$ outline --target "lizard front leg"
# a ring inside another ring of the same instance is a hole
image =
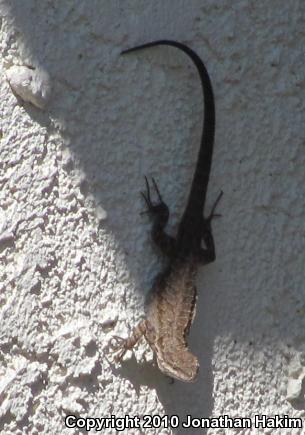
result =
[[[116,362],[117,362],[121,361],[127,351],[132,349],[143,335],[145,335],[147,327],[146,326],[146,321],[142,320],[133,330],[129,337],[125,339],[121,337],[117,336],[112,337],[116,340],[116,344],[113,348],[113,353],[115,354],[114,358]]]
[[[147,206],[147,212],[151,217],[153,221],[152,229],[151,233],[153,241],[158,247],[162,253],[168,256],[172,256],[174,252],[175,248],[175,239],[167,234],[164,230],[169,218],[169,211],[168,207],[164,202],[161,195],[156,182],[154,178],[152,178],[153,185],[157,195],[158,199],[158,203],[153,203],[151,197],[150,187],[148,182],[147,177],[145,177],[146,187],[146,192],[141,192]]]

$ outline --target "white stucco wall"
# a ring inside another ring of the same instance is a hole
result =
[[[304,417],[305,333],[304,203],[305,193],[305,113],[304,2],[297,0],[234,0],[81,1],[1,0],[0,7],[1,86],[0,123],[0,432],[4,434],[70,434],[82,432],[64,427],[64,417],[71,413],[81,417],[99,417],[152,414],[202,417],[286,414],[290,417]],[[180,40],[195,49],[205,62],[210,73],[216,97],[217,125],[215,150],[208,200],[211,205],[221,187],[225,193],[219,209],[223,217],[214,222],[217,262],[199,270],[197,315],[189,337],[190,347],[200,360],[200,375],[196,384],[171,383],[153,366],[152,355],[144,340],[120,367],[107,360],[111,335],[126,335],[143,315],[143,298],[161,265],[150,242],[148,218],[138,215],[144,207],[138,192],[144,187],[144,174],[155,176],[172,213],[169,229],[174,231],[186,199],[197,153],[200,134],[202,98],[196,71],[184,54],[172,48],[159,48],[120,58],[120,50],[159,38]],[[52,91],[43,111],[15,97],[5,76],[13,65],[27,65],[50,76]],[[129,434],[205,433],[204,429],[177,429],[125,430]],[[252,429],[239,430],[239,434],[303,434],[305,429]],[[209,429],[208,434],[238,433],[228,429]],[[114,428],[101,433],[113,434]]]

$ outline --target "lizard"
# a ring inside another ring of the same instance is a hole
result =
[[[145,318],[133,330],[130,336],[126,339],[117,336],[113,337],[116,341],[114,348],[115,358],[117,362],[121,361],[127,350],[131,350],[143,335],[156,356],[158,367],[164,374],[181,381],[192,382],[196,379],[199,368],[198,358],[189,351],[186,340],[195,315],[195,310],[197,294],[195,282],[198,267],[215,261],[215,247],[212,233],[211,222],[215,214],[216,207],[223,193],[219,194],[208,217],[204,218],[204,208],[211,168],[215,131],[215,109],[214,96],[211,81],[205,65],[197,54],[189,47],[181,43],[170,40],[158,40],[125,50],[120,54],[126,54],[139,50],[160,45],[173,46],[183,51],[193,62],[197,68],[200,77],[203,95],[203,126],[200,147],[195,170],[185,210],[179,223],[176,238],[172,237],[164,231],[169,218],[169,209],[163,200],[155,179],[151,179],[158,201],[153,202],[149,181],[145,176],[146,192],[141,192],[147,206],[147,211],[153,221],[151,235],[154,242],[168,260],[166,267],[156,278],[145,302]],[[202,240],[206,246],[202,248]]]

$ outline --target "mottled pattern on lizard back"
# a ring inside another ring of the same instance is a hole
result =
[[[196,295],[195,278],[197,268],[196,261],[185,261],[177,259],[172,262],[167,270],[158,276],[152,290],[148,296],[146,304],[146,330],[145,337],[156,354],[158,365],[163,372],[184,381],[193,381],[198,373],[199,365],[197,358],[190,352],[187,346],[185,337],[193,320],[195,312]]]

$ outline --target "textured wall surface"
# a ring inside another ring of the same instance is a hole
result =
[[[149,414],[209,417],[222,415],[252,417],[256,414],[305,417],[304,379],[305,375],[305,218],[305,61],[304,50],[305,3],[298,0],[169,0],[81,1],[1,0],[0,5],[1,88],[0,99],[0,432],[4,434],[74,434],[82,431],[65,428],[63,419],[69,413],[83,418]],[[222,187],[225,193],[219,208],[222,218],[214,222],[217,262],[199,270],[197,315],[188,340],[192,351],[198,356],[201,366],[199,379],[195,384],[171,383],[153,364],[151,352],[143,340],[120,367],[109,360],[109,343],[113,335],[127,335],[143,314],[143,298],[161,264],[150,241],[148,218],[139,214],[144,207],[138,192],[144,185],[144,174],[155,176],[172,213],[169,230],[174,232],[186,199],[195,162],[200,135],[202,98],[196,71],[184,54],[172,48],[158,48],[120,58],[121,49],[160,38],[176,39],[193,47],[206,63],[214,86],[217,114],[217,132],[208,201],[210,205]],[[51,80],[43,110],[15,96],[7,81],[13,66],[23,66]],[[128,434],[237,433],[228,429],[127,429]],[[305,429],[240,429],[239,434],[302,434]],[[116,430],[109,428],[102,433],[114,434]]]

